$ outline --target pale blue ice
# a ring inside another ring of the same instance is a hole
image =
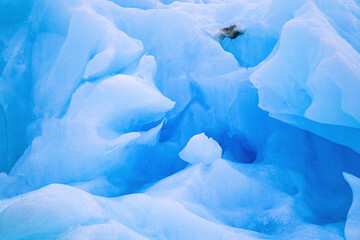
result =
[[[360,239],[360,0],[52,0],[0,0],[0,239],[9,240],[57,239],[61,240],[194,239],[305,240]]]

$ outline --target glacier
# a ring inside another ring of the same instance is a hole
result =
[[[360,65],[360,2],[356,0],[34,0],[0,0],[0,239],[8,240],[19,239],[95,239],[290,239],[299,240],[360,239]]]

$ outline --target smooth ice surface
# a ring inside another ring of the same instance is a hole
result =
[[[345,178],[349,183],[352,189],[353,193],[353,198],[351,207],[348,214],[345,229],[345,233],[346,239],[351,240],[359,239],[360,237],[360,227],[359,229],[360,221],[360,179],[353,176],[349,174],[344,174]]]
[[[207,137],[204,133],[193,136],[183,150],[179,154],[180,158],[189,163],[194,164],[200,163],[207,164],[211,163],[222,156],[222,150],[218,143],[213,139]]]
[[[85,226],[80,226],[73,229],[64,234],[60,235],[59,240],[75,240],[86,239],[90,240],[105,239],[115,240],[117,239],[140,240],[144,240],[149,239],[135,232],[129,228],[125,226],[114,220],[111,220],[105,223],[96,224]]]
[[[299,239],[359,239],[360,114],[360,4],[357,0],[104,0],[2,0],[0,4],[0,239],[217,239]]]
[[[87,193],[68,186],[67,185],[50,185],[44,188],[7,201],[6,200],[1,203],[1,232],[0,236],[4,239],[12,239],[28,237],[33,235],[38,238],[42,235],[63,231],[74,225],[105,221],[105,212],[92,196]]]
[[[21,177],[26,179],[27,183],[36,188],[55,182],[60,183],[66,183],[90,180],[116,170],[115,166],[122,162],[126,163],[126,149],[139,144],[153,144],[162,124],[147,131],[140,131],[143,125],[161,120],[165,112],[173,108],[173,103],[162,95],[152,84],[137,76],[116,75],[98,82],[88,82],[82,85],[73,95],[66,114],[61,118],[52,118],[44,122],[42,126],[42,135],[34,139],[30,147],[15,166],[10,174]]]
[[[360,105],[356,94],[360,89],[360,56],[358,51],[335,30],[324,15],[312,1],[307,1],[295,14],[295,18],[286,23],[283,28],[274,56],[257,69],[250,79],[259,90],[259,106],[270,113],[274,117],[315,133],[336,142],[347,146],[359,152]]]

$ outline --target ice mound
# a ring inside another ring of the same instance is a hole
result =
[[[255,231],[270,235],[275,239],[312,239],[318,237],[322,237],[332,239],[341,239],[341,232],[336,230],[330,226],[326,229],[304,222],[303,218],[299,216],[298,207],[294,203],[294,199],[291,195],[285,194],[263,181],[263,179],[254,177],[252,170],[243,164],[233,163],[223,159],[218,159],[208,166],[200,164],[192,165],[184,170],[159,182],[146,192],[152,196],[169,197],[180,202],[189,210],[206,219],[211,220],[215,218],[228,225],[236,227]],[[256,171],[261,171],[264,175],[264,171],[259,168],[254,167]],[[307,211],[303,207],[300,211]],[[285,233],[284,228],[288,229]]]
[[[184,203],[186,207],[211,220],[213,218],[212,214],[216,216],[229,225],[261,232],[266,233],[273,233],[278,231],[278,227],[290,225],[293,215],[292,208],[293,202],[291,197],[256,181],[242,172],[248,172],[241,165],[235,164],[219,158],[214,161],[212,165],[195,165],[188,168],[179,173],[160,182],[148,190],[149,194],[155,196],[170,197]],[[203,209],[198,209],[201,205]],[[248,206],[253,206],[249,210]]]
[[[0,224],[0,236],[5,239],[16,239],[20,237],[24,239],[40,239],[44,237],[59,239],[97,239],[96,236],[103,237],[110,239],[121,237],[128,239],[167,239],[184,239],[193,237],[199,239],[205,236],[209,239],[230,238],[253,239],[266,239],[266,237],[254,232],[228,227],[222,224],[210,221],[198,216],[185,208],[181,203],[167,198],[153,197],[143,194],[130,195],[123,198],[107,199],[92,196],[86,192],[64,185],[54,184],[19,197],[13,198],[1,203]],[[147,219],[143,218],[143,214],[148,215]],[[167,208],[170,212],[163,212]],[[78,226],[73,228],[70,226]]]
[[[108,239],[116,239],[139,240],[144,240],[149,239],[139,234],[122,224],[114,220],[111,220],[105,223],[88,225],[83,226],[79,226],[74,229],[72,229],[65,233],[60,235],[58,239],[61,240],[76,240],[85,239],[89,240]]]
[[[53,184],[29,193],[1,201],[0,206],[0,236],[5,239],[41,239],[45,238],[64,239],[96,239],[100,238],[111,239],[123,238],[128,239],[201,239],[205,236],[208,239],[273,239],[266,234],[270,234],[276,239],[311,239],[319,237],[324,237],[328,239],[341,239],[340,233],[336,233],[336,228],[331,227],[323,228],[305,222],[295,213],[292,197],[279,191],[248,176],[249,172],[239,164],[234,164],[222,159],[217,159],[213,164],[208,166],[200,164],[194,165],[172,176],[161,181],[141,194],[132,194],[116,198],[107,198],[97,197],[76,188],[59,184]],[[289,229],[284,233],[283,228]]]
[[[103,209],[91,195],[87,193],[68,186],[58,184],[54,184],[22,196],[7,200],[1,202],[0,227],[0,235],[2,239],[8,239],[29,238],[33,237],[38,239],[42,236],[47,238],[53,234],[63,231],[74,225],[83,224],[88,224],[96,222],[100,223],[105,221],[106,216]]]
[[[218,143],[213,139],[207,137],[204,133],[193,136],[183,150],[179,154],[180,158],[189,163],[193,164],[202,163],[207,165],[212,163],[215,159],[221,158],[222,154],[222,150]]]

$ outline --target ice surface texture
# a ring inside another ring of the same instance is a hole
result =
[[[180,0],[5,0],[0,2],[0,239],[293,239],[360,239],[360,100],[360,3],[356,0]],[[219,37],[219,32],[233,25],[243,33],[232,37]]]
[[[346,239],[353,240],[351,239],[356,239],[360,238],[360,231],[359,227],[360,221],[360,180],[352,175],[346,174],[345,177],[351,186],[351,187],[353,191],[353,201],[348,215],[348,219],[346,222],[345,233]]]

